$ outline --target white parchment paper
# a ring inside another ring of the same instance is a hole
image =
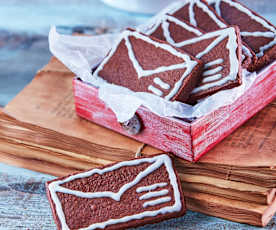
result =
[[[175,101],[173,102],[168,101],[153,94],[141,92],[134,92],[124,87],[123,87],[108,83],[102,79],[92,76],[91,69],[97,66],[107,54],[111,48],[115,40],[118,39],[118,34],[108,34],[88,37],[86,36],[78,36],[62,35],[58,33],[54,27],[52,27],[49,34],[49,41],[50,51],[74,73],[83,81],[94,86],[99,88],[99,98],[105,102],[113,111],[116,115],[118,122],[123,122],[129,120],[140,106],[144,106],[151,110],[154,113],[162,117],[168,116],[173,117],[185,118],[200,117],[213,111],[220,107],[231,104],[241,96],[250,87],[257,77],[256,73],[249,73],[244,70],[243,72],[242,85],[228,90],[221,91],[200,101],[194,106]]]

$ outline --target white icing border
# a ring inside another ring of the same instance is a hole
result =
[[[173,14],[181,8],[188,4],[190,4],[189,9],[189,17],[190,15],[189,21],[192,25],[197,26],[197,24],[193,10],[192,10],[195,4],[210,16],[210,17],[213,21],[215,23],[221,28],[226,28],[228,25],[218,19],[215,14],[211,11],[209,9],[206,5],[199,0],[192,0],[188,1],[180,1],[173,3],[165,9],[152,20],[151,21],[149,25],[145,26],[141,26],[142,31],[146,32],[150,32],[156,30],[160,23],[160,18],[164,17],[165,16],[161,14],[169,13]],[[248,48],[243,45],[242,44],[242,48],[243,54],[248,55],[246,56],[252,57],[252,55]],[[167,38],[164,32],[166,39],[170,44],[174,44],[174,42],[167,34]],[[246,58],[242,55],[242,61]],[[218,2],[216,2],[216,7],[218,7]],[[214,2],[217,0],[208,0]],[[270,47],[274,44],[269,44]],[[163,27],[163,29],[165,32],[165,27]],[[148,28],[152,28],[149,31]],[[212,3],[207,3],[210,4]]]
[[[258,48],[260,52],[256,54],[257,57],[261,57],[264,55],[264,51],[265,51],[270,48],[276,44],[276,29],[272,26],[267,23],[262,17],[259,17],[255,15],[248,9],[242,5],[237,2],[236,2],[229,0],[207,0],[207,2],[210,6],[210,4],[215,4],[215,9],[217,13],[221,16],[220,4],[222,1],[227,4],[228,4],[233,7],[246,14],[253,20],[260,24],[264,27],[270,31],[264,32],[257,31],[253,32],[241,31],[241,35],[244,36],[267,37],[270,38],[274,38],[273,40],[261,47]]]
[[[164,190],[156,191],[152,191],[148,192],[143,195],[139,197],[139,201],[140,200],[150,199],[154,197],[159,197],[165,195],[166,195],[170,192],[166,189],[162,189]]]
[[[180,88],[184,80],[191,72],[198,63],[195,61],[191,60],[190,56],[189,56],[178,51],[170,45],[158,42],[151,39],[150,37],[142,35],[141,33],[134,31],[125,30],[121,35],[111,50],[109,54],[99,66],[96,70],[93,75],[96,78],[101,78],[100,73],[99,73],[104,67],[104,66],[110,59],[114,54],[118,46],[122,40],[125,40],[125,43],[128,50],[128,54],[133,66],[137,73],[139,79],[143,77],[149,76],[158,73],[176,69],[186,69],[182,76],[175,84],[172,89],[163,99],[169,100],[176,95]],[[132,49],[132,46],[129,40],[130,36],[140,39],[149,43],[153,45],[157,48],[160,48],[182,59],[183,59],[183,63],[173,65],[169,66],[162,66],[157,68],[153,70],[143,70],[143,69],[138,62]],[[151,89],[157,96],[163,96],[157,90],[156,91],[152,85]]]
[[[148,201],[143,204],[143,206],[144,208],[149,206],[153,206],[164,203],[169,202],[171,199],[171,197],[167,196],[165,197],[164,197],[153,200]]]
[[[61,192],[81,197],[90,198],[108,197],[117,201],[120,201],[120,197],[122,196],[125,191],[139,183],[142,179],[163,165],[165,165],[167,171],[169,176],[170,183],[173,189],[174,196],[175,202],[173,206],[167,206],[157,210],[151,211],[147,211],[118,219],[111,219],[107,221],[100,223],[96,223],[81,229],[86,230],[90,230],[98,228],[104,228],[109,225],[127,222],[133,220],[141,219],[145,217],[150,217],[162,214],[168,213],[179,212],[182,208],[180,191],[179,190],[176,176],[172,165],[172,161],[168,155],[163,154],[154,157],[137,159],[129,161],[120,162],[112,166],[101,169],[93,169],[89,171],[73,175],[66,178],[62,180],[58,180],[50,183],[48,186],[51,196],[53,202],[56,208],[56,212],[61,224],[62,230],[69,230],[62,207],[61,203],[57,195],[57,192]],[[96,173],[101,174],[108,172],[113,171],[124,166],[134,166],[142,163],[151,163],[151,165],[137,175],[134,180],[122,186],[118,192],[116,193],[108,191],[90,193],[92,192],[84,192],[68,189],[60,185],[72,181],[76,179],[88,177]],[[165,183],[159,183],[154,186],[163,186]],[[154,205],[152,202],[148,205]],[[156,205],[159,203],[156,201]]]

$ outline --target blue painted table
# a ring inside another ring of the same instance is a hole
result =
[[[105,5],[98,0],[61,0],[57,1],[51,0],[31,0],[27,1],[17,0],[10,1],[0,0],[0,106],[5,106],[27,83],[31,81],[37,70],[47,63],[51,55],[48,50],[47,34],[51,25],[58,25],[60,30],[64,33],[86,29],[92,33],[100,33],[103,29],[110,31],[125,27],[136,25],[144,22],[151,16],[129,13],[111,8]],[[52,218],[50,207],[47,201],[44,185],[45,181],[52,179],[52,176],[23,169],[10,166],[0,163],[0,230],[25,229],[55,229],[55,225]],[[148,225],[138,229],[182,229],[190,230],[203,229],[217,230],[228,229],[262,229],[207,216],[199,213],[188,211],[184,217],[170,220],[154,225]],[[255,9],[264,13],[266,17],[276,24],[276,15],[269,12],[276,12],[276,3],[270,1],[248,0]],[[276,229],[276,219],[273,220],[265,229]]]

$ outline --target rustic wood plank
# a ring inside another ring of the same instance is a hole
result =
[[[118,122],[116,117],[112,110],[105,106],[104,102],[98,98],[98,89],[97,89],[91,85],[86,84],[79,80],[74,79],[74,90],[76,109],[78,115],[93,122],[142,142],[145,143],[150,144],[164,151],[171,152],[187,160],[192,161],[193,157],[191,147],[190,124],[184,121],[165,117],[161,118],[144,107],[140,107],[136,112],[141,120],[143,127],[142,131],[136,135],[130,135],[124,131]]]

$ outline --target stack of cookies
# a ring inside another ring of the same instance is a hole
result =
[[[110,83],[126,87],[136,92],[147,92],[171,101],[175,100],[187,103],[194,103],[198,100],[211,95],[221,90],[233,88],[242,84],[242,69],[246,69],[251,72],[258,71],[276,59],[276,27],[254,12],[235,0],[192,0],[175,2],[160,14],[147,29],[139,32],[132,29],[124,31],[108,55],[96,70],[94,76],[103,78]]]

